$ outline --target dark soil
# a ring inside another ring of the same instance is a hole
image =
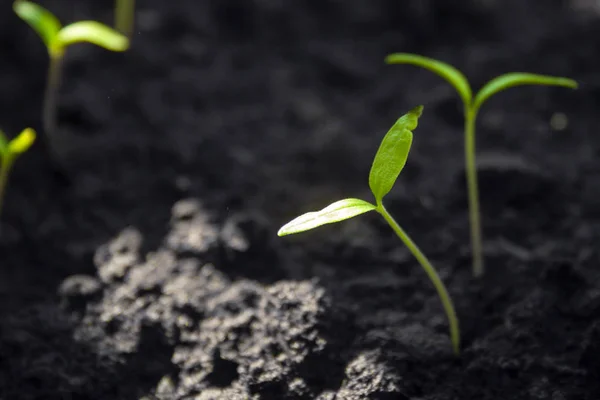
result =
[[[600,396],[600,150],[600,14],[591,1],[313,0],[140,0],[136,34],[131,51],[119,55],[83,44],[69,50],[59,108],[60,136],[54,139],[61,157],[53,163],[40,142],[15,165],[0,224],[0,399],[135,399],[504,400],[508,399],[597,400]],[[293,217],[344,197],[369,197],[367,174],[378,143],[397,117],[418,104],[426,105],[407,166],[386,205],[435,263],[455,300],[463,332],[462,356],[452,356],[444,313],[429,280],[409,253],[375,214],[292,237],[278,239],[276,229]],[[397,51],[415,52],[447,61],[463,70],[476,88],[497,74],[516,70],[568,76],[581,82],[580,90],[534,87],[507,90],[485,104],[478,125],[487,273],[480,281],[471,277],[466,201],[464,193],[460,101],[451,87],[433,74],[409,66],[384,66],[384,55]],[[13,134],[30,125],[38,128],[48,58],[40,41],[4,2],[0,11],[0,124]],[[94,18],[110,23],[112,1],[41,1],[65,21]],[[560,132],[549,125],[554,112],[564,112],[570,123]]]

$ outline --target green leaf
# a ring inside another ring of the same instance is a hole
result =
[[[470,105],[472,98],[472,91],[467,79],[458,69],[448,64],[429,58],[413,54],[405,53],[396,53],[388,55],[385,59],[386,64],[408,64],[424,68],[440,76],[450,83],[457,91],[465,105]]]
[[[392,188],[397,178],[404,167],[410,150],[413,136],[412,131],[418,126],[418,119],[421,115],[424,107],[419,105],[397,120],[397,121],[387,133],[383,139],[373,161],[369,177],[369,186],[378,203]]]
[[[85,42],[97,45],[111,51],[125,51],[129,46],[129,42],[128,38],[111,28],[101,23],[94,21],[79,21],[66,26],[58,33],[58,40],[64,48],[72,44]]]
[[[46,46],[49,52],[52,52],[55,45],[55,41],[62,26],[58,19],[50,12],[46,9],[37,4],[26,1],[18,1],[13,4],[13,9],[15,13],[35,30],[41,38]]]
[[[278,232],[278,236],[283,236],[310,230],[323,225],[342,221],[375,209],[374,205],[361,199],[350,198],[338,201],[319,211],[313,212],[309,212],[298,217],[281,227]]]
[[[34,142],[36,138],[36,132],[31,128],[25,128],[19,135],[13,139],[8,143],[8,152],[11,154],[21,154],[28,150]]]
[[[478,110],[481,105],[491,96],[499,92],[516,86],[531,85],[558,86],[574,89],[578,87],[577,81],[562,77],[557,77],[527,73],[508,73],[495,78],[482,87],[476,95],[473,105],[473,110]]]

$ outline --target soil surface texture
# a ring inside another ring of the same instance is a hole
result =
[[[600,79],[600,12],[591,0],[447,0],[144,0],[137,3],[136,33],[128,53],[112,53],[83,43],[67,50],[58,111],[59,129],[53,138],[44,137],[15,164],[0,221],[0,400],[66,399],[327,400],[505,400],[509,399],[592,400],[600,399]],[[435,264],[454,299],[463,332],[461,357],[452,355],[445,315],[430,281],[409,252],[375,213],[296,236],[277,238],[277,228],[298,215],[345,197],[370,198],[367,175],[381,138],[399,116],[420,103],[425,106],[407,165],[385,206]],[[480,280],[472,277],[464,171],[461,103],[453,88],[434,74],[411,66],[385,65],[382,59],[391,52],[412,52],[446,61],[462,70],[476,89],[499,73],[523,71],[571,77],[580,83],[579,89],[524,87],[505,91],[485,103],[476,127],[487,273]],[[30,125],[41,131],[41,109],[48,55],[37,35],[13,14],[9,0],[0,6],[0,125],[11,136]],[[40,0],[65,23],[88,18],[112,23],[112,1]]]

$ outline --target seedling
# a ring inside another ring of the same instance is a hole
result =
[[[278,232],[278,236],[293,234],[309,230],[320,226],[345,220],[370,211],[378,212],[407,247],[421,265],[431,280],[440,298],[448,319],[452,346],[455,353],[459,354],[460,342],[459,324],[453,304],[447,291],[437,272],[430,262],[408,235],[393,218],[384,207],[382,200],[390,191],[406,163],[413,137],[412,131],[418,126],[418,118],[422,115],[423,106],[419,106],[410,111],[399,119],[388,132],[382,141],[374,159],[369,176],[369,186],[376,200],[375,204],[356,198],[348,198],[335,202],[319,211],[307,213],[296,218],[282,227]]]
[[[35,131],[31,128],[26,128],[16,137],[9,141],[2,131],[0,129],[0,212],[1,212],[5,193],[9,175],[13,165],[17,158],[23,153],[29,149],[34,142],[36,137]]]
[[[95,21],[81,21],[70,24],[63,27],[57,18],[49,11],[35,3],[19,0],[12,5],[15,13],[35,30],[41,38],[45,45],[49,54],[49,65],[48,76],[43,108],[43,123],[45,134],[49,137],[53,136],[56,126],[56,108],[57,96],[59,89],[62,65],[67,48],[73,44],[85,42],[97,45],[111,51],[125,51],[129,45],[129,41],[126,37],[107,26]],[[52,148],[53,141],[49,140],[50,148]]]
[[[114,24],[116,29],[117,30],[128,37],[130,41],[133,33],[134,24],[135,4],[135,0],[115,0],[115,20]]]
[[[429,58],[413,54],[403,53],[395,53],[387,56],[385,60],[387,64],[409,64],[421,67],[437,74],[449,82],[456,90],[463,101],[465,122],[464,129],[465,164],[468,197],[471,243],[472,248],[473,274],[480,277],[484,271],[480,209],[476,165],[475,126],[476,118],[481,105],[494,94],[515,86],[532,85],[559,86],[573,89],[577,89],[577,83],[573,80],[567,78],[517,72],[504,74],[489,81],[473,96],[471,87],[467,79],[459,70],[448,64]]]

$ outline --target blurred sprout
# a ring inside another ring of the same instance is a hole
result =
[[[2,131],[0,129],[0,212],[1,212],[9,175],[13,165],[17,158],[31,147],[35,140],[36,134],[32,128],[26,128],[16,137],[9,141]]]
[[[66,50],[70,45],[78,43],[90,43],[112,51],[125,51],[129,46],[129,41],[126,37],[107,26],[95,21],[81,21],[72,23],[63,27],[56,16],[38,4],[22,0],[18,0],[13,5],[14,12],[31,27],[39,35],[46,47],[50,58],[47,83],[43,108],[43,119],[44,133],[49,139],[49,147],[53,149],[53,143],[51,139],[56,127],[56,106],[61,74],[62,64]]]

